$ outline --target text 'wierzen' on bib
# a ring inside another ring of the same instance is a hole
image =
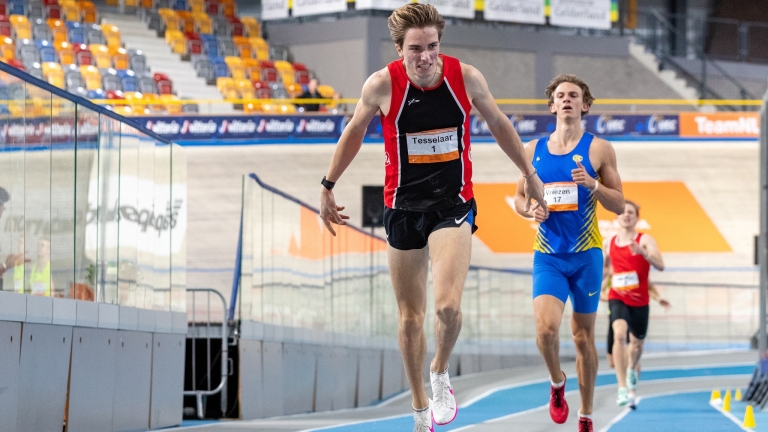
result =
[[[578,186],[572,182],[556,182],[554,183],[548,183],[544,185],[544,199],[550,212],[570,211],[574,211],[578,210]]]
[[[406,134],[408,155],[408,162],[414,164],[444,162],[459,159],[459,144],[457,128],[446,128]]]
[[[639,277],[636,271],[629,271],[628,272],[616,273],[612,276],[612,289],[619,291],[626,290],[631,290],[639,287]]]

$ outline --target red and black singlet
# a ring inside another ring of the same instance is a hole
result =
[[[471,105],[467,96],[459,59],[441,55],[443,62],[443,77],[438,86],[422,90],[409,81],[402,59],[388,64],[392,87],[391,104],[387,116],[382,115],[383,134],[385,141],[386,170],[384,196],[386,206],[393,209],[420,211],[433,211],[446,209],[473,199],[469,125]]]

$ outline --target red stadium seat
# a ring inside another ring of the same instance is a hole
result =
[[[220,13],[220,5],[218,1],[219,0],[207,0],[205,4],[205,12],[209,15],[219,15]]]
[[[48,6],[54,5],[58,6],[58,0],[43,0],[43,5]]]
[[[156,83],[160,94],[173,94],[173,87],[172,82],[167,74],[161,73],[154,73],[153,78]]]
[[[244,26],[238,18],[234,16],[228,16],[226,20],[230,23],[231,35],[234,37],[244,37]]]
[[[111,90],[106,92],[107,98],[108,99],[114,99],[121,100],[125,99],[124,93],[122,91],[116,90]]]
[[[7,61],[7,63],[12,66],[23,71],[27,71],[26,70],[23,63],[18,59],[12,59]]]
[[[199,55],[203,54],[204,50],[202,41],[198,40],[188,40],[187,43],[187,53],[190,55]]]
[[[269,84],[263,81],[254,80],[252,82],[255,90],[255,94],[256,98],[261,99],[271,99],[272,95],[271,94],[271,90]]]
[[[270,61],[260,60],[259,63],[261,67],[262,73],[261,77],[263,81],[272,82],[277,82],[279,78],[278,72],[274,65],[274,63]]]
[[[60,6],[56,5],[50,5],[52,6],[47,6],[48,16],[50,18],[57,19],[61,19],[61,10]]]

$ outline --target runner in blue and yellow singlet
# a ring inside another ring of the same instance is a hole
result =
[[[577,372],[581,397],[578,422],[579,432],[593,432],[591,413],[598,361],[594,335],[595,320],[601,287],[603,267],[602,240],[597,224],[596,211],[598,202],[611,211],[620,215],[624,210],[624,200],[614,151],[610,143],[582,130],[581,117],[587,113],[594,99],[585,83],[574,75],[559,75],[546,89],[551,114],[557,115],[556,129],[550,136],[528,143],[526,153],[544,184],[546,209],[541,207],[525,211],[525,198],[520,192],[515,197],[516,210],[522,215],[533,218],[540,225],[534,242],[533,278],[533,301],[537,332],[537,344],[549,371],[551,383],[550,400],[550,417],[557,423],[566,423],[569,411],[564,395],[565,376],[560,367],[558,334],[566,301],[570,298],[573,309],[572,332],[577,354]],[[522,178],[518,185],[519,192],[524,183]]]

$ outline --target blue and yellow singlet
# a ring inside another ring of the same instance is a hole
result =
[[[577,168],[576,160],[581,163],[589,175],[599,181],[599,177],[589,161],[589,152],[594,136],[585,132],[576,146],[570,153],[562,155],[552,155],[548,149],[548,137],[539,140],[536,146],[532,163],[545,186],[545,199],[550,212],[548,219],[539,225],[533,249],[542,253],[574,253],[602,247],[602,240],[596,216],[597,200],[590,190],[573,182],[571,171]]]

